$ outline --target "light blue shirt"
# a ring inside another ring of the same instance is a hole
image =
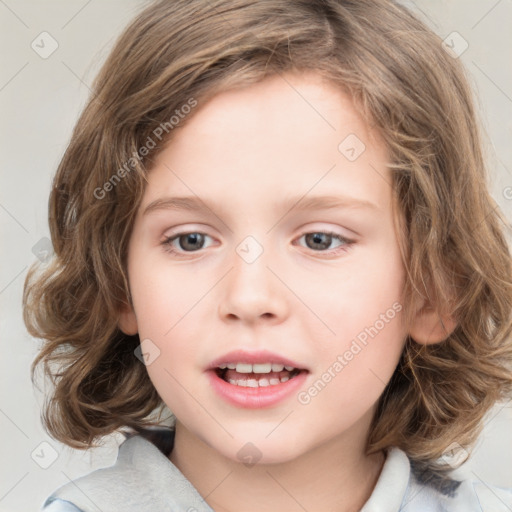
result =
[[[134,435],[120,444],[117,462],[112,466],[96,470],[57,489],[44,503],[41,512],[213,512],[212,508],[205,502],[198,492],[179,470],[157,446],[140,435]],[[387,452],[386,460],[372,494],[360,512],[512,512],[512,489],[503,489],[478,482],[449,480],[447,485],[442,486],[435,483],[426,483],[430,479],[415,473],[407,456],[402,450],[392,446]],[[171,444],[173,440],[173,431],[168,431]]]

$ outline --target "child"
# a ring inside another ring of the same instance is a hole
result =
[[[443,47],[440,40],[405,8],[389,0],[162,0],[148,5],[122,34],[103,67],[56,174],[50,201],[50,228],[56,256],[48,267],[28,274],[24,294],[25,322],[31,334],[46,340],[31,369],[42,363],[56,387],[42,414],[45,427],[54,438],[76,448],[87,448],[116,430],[126,433],[115,466],[94,471],[57,489],[44,503],[43,511],[338,511],[453,511],[512,510],[512,492],[453,477],[452,470],[474,445],[485,415],[496,402],[512,396],[511,261],[498,210],[488,192],[482,151],[469,88],[458,60]],[[160,414],[168,408],[174,415],[171,427],[163,426]]]

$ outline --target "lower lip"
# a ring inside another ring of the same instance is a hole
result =
[[[223,399],[236,406],[251,409],[255,409],[269,407],[283,401],[300,388],[303,384],[307,376],[308,372],[302,371],[294,377],[283,383],[261,387],[252,388],[248,387],[237,386],[225,381],[213,370],[208,371],[211,384],[213,388]]]

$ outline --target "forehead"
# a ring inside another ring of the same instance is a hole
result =
[[[339,88],[315,74],[293,75],[289,74],[269,78],[255,84],[222,92],[203,105],[199,104],[194,113],[157,157],[148,177],[148,185],[142,207],[163,196],[197,195],[201,198],[212,198],[247,209],[251,209],[251,199],[255,200],[254,208],[260,208],[264,202],[274,203],[283,198],[306,194],[331,195],[341,193],[376,203],[379,207],[386,208],[390,197],[390,178],[386,167],[387,153],[385,146],[377,133],[373,132],[356,110],[349,96]]]

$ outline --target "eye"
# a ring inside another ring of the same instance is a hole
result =
[[[162,243],[166,251],[175,254],[195,252],[200,249],[204,248],[205,237],[211,238],[207,235],[199,232],[188,232],[184,233],[179,233],[173,236],[166,238]],[[175,241],[179,247],[177,251]]]
[[[308,248],[315,250],[315,252],[339,252],[336,250],[345,250],[355,242],[333,232],[324,232],[318,231],[316,232],[311,232],[303,234],[299,239],[304,238]],[[332,250],[324,250],[329,248],[334,241],[338,241],[339,245]]]
[[[306,242],[306,246],[316,252],[333,253],[346,250],[355,242],[333,232],[325,232],[318,231],[305,233],[297,240],[304,238]],[[165,251],[178,256],[181,256],[187,253],[193,253],[205,248],[205,242],[206,238],[212,238],[205,234],[198,232],[182,232],[166,238],[162,243]],[[333,242],[338,242],[339,245],[334,248],[329,249]]]

